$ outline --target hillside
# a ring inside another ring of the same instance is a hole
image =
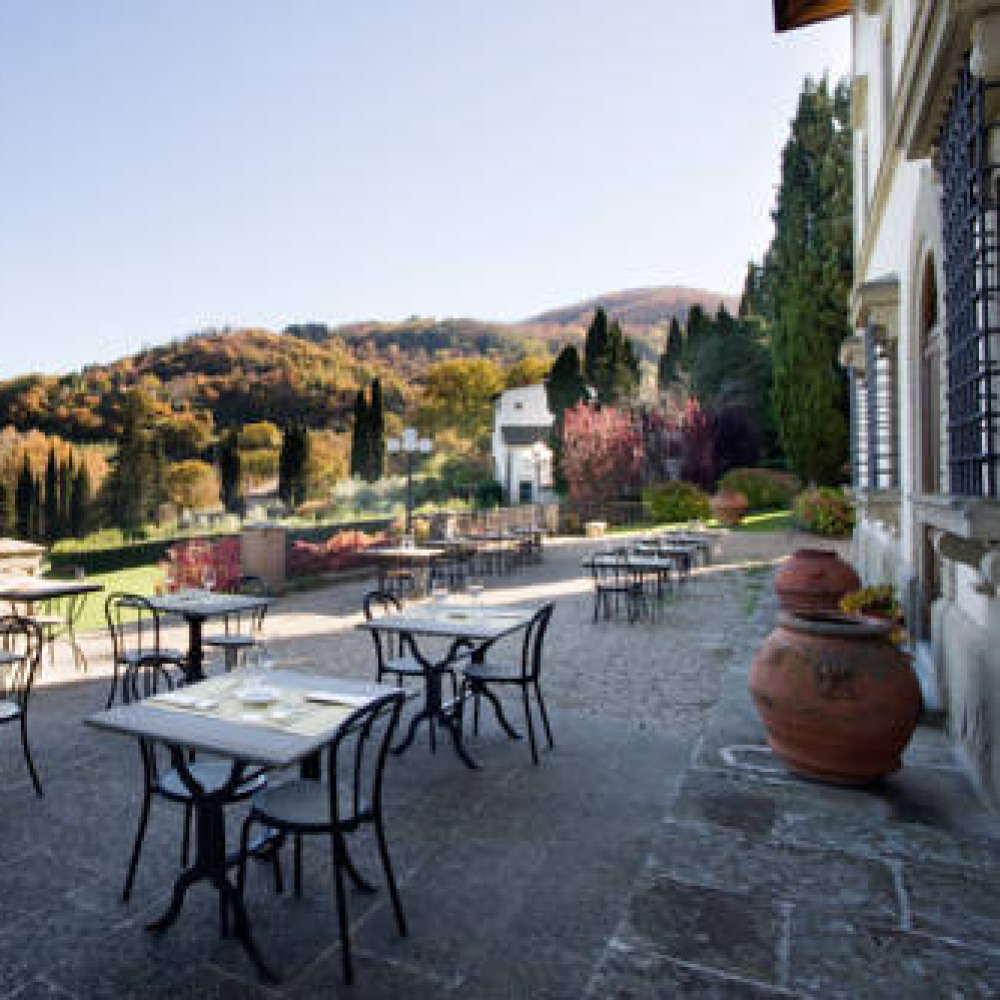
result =
[[[75,441],[112,440],[119,433],[121,402],[126,389],[141,384],[152,398],[165,429],[168,452],[176,457],[202,452],[220,428],[266,419],[281,424],[297,419],[312,427],[346,430],[356,389],[378,376],[382,379],[387,409],[402,415],[415,399],[429,363],[450,357],[486,357],[506,365],[524,356],[554,354],[568,342],[580,342],[596,306],[602,303],[635,340],[642,356],[652,360],[662,345],[664,328],[675,315],[682,320],[695,301],[713,313],[721,302],[734,309],[733,298],[691,289],[671,287],[615,292],[518,323],[506,324],[467,319],[413,318],[395,323],[368,321],[332,327],[322,323],[294,324],[279,333],[263,330],[210,331],[149,349],[106,365],[93,365],[63,376],[26,375],[0,382],[0,427],[42,431]]]

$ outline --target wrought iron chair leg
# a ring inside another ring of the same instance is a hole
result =
[[[538,766],[539,761],[537,751],[532,715],[530,707],[530,701],[529,692],[526,684],[522,689],[523,702],[533,763]]]
[[[111,708],[113,704],[119,681],[119,665],[116,659],[113,666],[113,673],[111,687],[105,707],[106,710]]]
[[[353,980],[353,973],[350,949],[346,894],[343,879],[341,851],[337,833],[331,836],[332,846],[332,856],[334,872],[335,894],[338,913],[338,920],[342,954],[342,961],[343,975],[345,984],[351,984]]]
[[[361,874],[353,862],[348,851],[346,841],[343,841],[342,848],[344,866],[355,887],[360,891],[368,894],[377,892],[376,887],[365,878]]]
[[[296,898],[302,898],[302,838],[300,834],[295,834],[293,841],[293,891]]]
[[[375,814],[374,821],[378,848],[384,871],[397,926],[400,936],[407,936],[408,930],[392,867],[385,836],[380,808]]]
[[[28,770],[37,796],[43,797],[42,787],[32,759],[27,734],[27,720],[26,715],[22,714],[20,718],[21,741]]]
[[[554,748],[554,743],[545,703],[537,680],[535,680],[534,685],[536,697],[539,706],[540,712],[550,748]]]
[[[142,804],[139,822],[122,896],[123,902],[127,902],[130,898],[134,882],[134,878],[143,842],[149,815],[151,798],[150,792],[147,786]]]
[[[190,849],[190,835],[192,815],[192,805],[186,804],[184,808],[181,854],[181,866],[185,868],[188,864]]]

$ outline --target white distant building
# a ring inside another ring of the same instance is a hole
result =
[[[494,397],[494,413],[492,450],[495,467],[495,478],[503,486],[510,503],[524,503],[541,502],[552,498],[552,453],[548,440],[554,418],[549,409],[544,385],[539,384],[507,390]]]
[[[839,14],[851,17],[853,54],[852,125],[854,144],[854,286],[850,305],[855,334],[842,348],[842,361],[850,374],[852,466],[859,517],[854,539],[854,560],[866,584],[892,583],[904,599],[926,699],[941,702],[952,736],[995,801],[1000,801],[1000,228],[1000,7],[992,0],[773,0],[777,28],[786,30]]]

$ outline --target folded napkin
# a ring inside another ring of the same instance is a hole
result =
[[[157,696],[152,700],[165,702],[177,707],[206,711],[216,708],[219,703],[216,699],[206,698],[201,698],[181,692],[175,692]]]
[[[320,691],[312,691],[305,695],[305,701],[336,705],[344,705],[350,707],[361,707],[369,703],[373,698],[368,695],[350,694]]]

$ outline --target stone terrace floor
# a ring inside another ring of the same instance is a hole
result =
[[[0,732],[0,997],[450,997],[494,998],[713,997],[984,997],[1000,995],[1000,824],[979,805],[940,730],[920,728],[900,773],[869,792],[841,790],[793,779],[771,758],[746,690],[750,659],[776,614],[767,563],[796,544],[789,535],[731,535],[715,564],[651,624],[590,623],[590,585],[578,566],[587,544],[554,544],[544,564],[492,582],[491,601],[557,601],[543,675],[557,744],[534,768],[524,742],[509,741],[490,723],[472,746],[485,768],[468,772],[446,745],[431,756],[425,739],[388,765],[386,821],[411,935],[397,938],[383,891],[372,897],[348,892],[358,983],[343,988],[326,845],[306,842],[304,899],[274,895],[266,867],[251,864],[247,898],[254,935],[285,983],[278,989],[260,987],[238,944],[219,937],[215,900],[204,886],[193,889],[178,923],[162,938],[148,937],[142,925],[163,910],[178,865],[179,809],[155,801],[132,903],[123,907],[119,895],[137,818],[141,779],[136,746],[81,724],[104,703],[108,673],[106,639],[87,639],[91,670],[74,675],[63,649],[54,667],[47,662],[31,709],[31,735],[46,794],[37,800],[27,780],[16,732]],[[283,598],[268,616],[265,630],[281,664],[362,678],[372,676],[371,639],[354,629],[363,581]],[[362,836],[355,858],[372,873],[374,854]]]

